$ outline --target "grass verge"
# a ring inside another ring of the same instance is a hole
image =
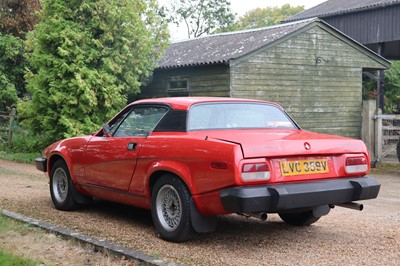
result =
[[[34,266],[41,265],[41,263],[34,260],[29,259],[14,255],[10,253],[5,251],[0,248],[0,265],[5,266]]]
[[[0,266],[18,266],[22,265],[31,266],[58,265],[79,265],[120,266],[149,265],[135,260],[127,258],[106,249],[104,250],[93,245],[67,236],[65,237],[50,233],[45,229],[38,228],[29,224],[7,217],[0,210]]]
[[[4,251],[0,246],[0,265],[5,266],[34,266],[41,265],[41,263],[34,260],[28,259],[23,257],[17,256],[11,253]]]
[[[379,167],[373,168],[371,168],[371,174],[398,174],[400,177],[400,164],[388,163],[383,163],[378,166]]]
[[[27,258],[16,255],[10,252],[5,250],[0,246],[0,265],[5,266],[29,266],[44,265],[39,262],[32,259]],[[0,237],[8,232],[13,231],[19,232],[21,234],[29,230],[27,226],[20,223],[14,221],[1,215],[0,212]]]
[[[39,157],[41,156],[40,153],[7,153],[3,151],[0,151],[0,159],[2,159],[14,161],[24,163],[32,164],[34,163],[34,159]]]

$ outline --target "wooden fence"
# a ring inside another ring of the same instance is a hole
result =
[[[0,113],[0,133],[6,132],[5,137],[2,137],[2,135],[0,135],[0,142],[7,143],[7,148],[8,152],[11,149],[13,128],[14,122],[16,118],[16,110],[14,107],[9,114],[5,113],[4,112]]]

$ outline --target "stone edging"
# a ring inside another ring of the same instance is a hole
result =
[[[140,262],[143,265],[154,265],[169,266],[173,266],[177,265],[177,264],[161,260],[141,252],[126,248],[98,238],[79,233],[70,229],[57,226],[16,213],[5,210],[0,208],[0,211],[3,215],[13,219],[18,220],[43,229],[52,233],[64,236],[68,238],[72,238],[84,243],[89,244],[97,248],[97,249],[110,251],[112,253],[130,258]]]

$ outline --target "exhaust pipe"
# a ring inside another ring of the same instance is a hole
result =
[[[336,204],[336,206],[338,206],[342,207],[356,210],[361,211],[363,210],[363,204],[361,204],[353,202],[348,202],[346,203]]]
[[[244,216],[248,218],[250,218],[251,217],[259,219],[263,221],[267,220],[267,213],[263,212],[259,212],[261,213],[238,213],[236,214]]]

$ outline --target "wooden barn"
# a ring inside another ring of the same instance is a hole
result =
[[[362,69],[386,69],[391,65],[388,61],[319,19],[309,19],[265,28],[220,34],[173,43],[168,50],[156,69],[150,82],[142,88],[141,98],[176,96],[219,96],[261,99],[277,102],[287,110],[303,129],[360,138],[362,105]]]
[[[288,18],[284,22],[289,22],[318,17],[334,27],[375,52],[389,60],[400,60],[400,0],[330,0]],[[384,103],[384,72],[380,70],[378,82],[378,92],[379,96],[378,101],[379,106],[383,109]]]
[[[292,16],[284,21],[289,22],[317,17],[321,19],[347,35],[388,59],[395,60],[400,60],[400,0],[331,0],[322,3],[314,7]]]

